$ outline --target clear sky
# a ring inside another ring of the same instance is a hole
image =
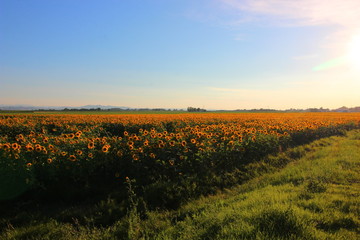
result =
[[[360,0],[354,0],[0,0],[0,104],[28,104],[40,106],[78,106],[94,104],[136,107],[185,108],[189,106],[211,109],[231,109],[274,108],[278,109],[320,107],[329,108],[360,106]]]

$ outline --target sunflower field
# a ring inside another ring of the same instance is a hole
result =
[[[119,199],[128,199],[128,185],[132,184],[134,191],[149,207],[174,207],[190,198],[204,194],[212,193],[217,189],[240,183],[243,175],[250,169],[245,166],[260,160],[269,154],[278,153],[289,147],[307,143],[318,138],[342,134],[347,130],[360,127],[360,113],[202,113],[186,113],[180,114],[95,115],[55,114],[0,114],[0,200],[10,200],[21,196],[32,195],[46,199],[78,199],[115,192]]]

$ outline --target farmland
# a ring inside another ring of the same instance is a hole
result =
[[[129,209],[136,209],[141,215],[150,210],[161,209],[176,209],[186,202],[202,195],[212,194],[219,190],[242,183],[257,176],[258,172],[264,171],[257,164],[269,154],[281,153],[293,147],[309,143],[317,139],[338,135],[343,135],[349,130],[360,128],[360,114],[330,113],[249,113],[245,114],[227,113],[207,113],[195,114],[183,113],[181,114],[137,114],[107,115],[53,114],[4,114],[0,116],[0,154],[1,180],[0,197],[3,202],[10,205],[18,201],[28,201],[73,204],[105,201],[106,199],[116,206],[107,219],[100,217],[91,224],[106,226],[129,214]],[[273,168],[285,166],[287,162],[286,158],[271,162]],[[299,157],[297,152],[293,151],[290,157],[294,158]]]

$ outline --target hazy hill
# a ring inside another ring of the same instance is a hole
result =
[[[73,109],[97,109],[99,108],[104,110],[116,108],[117,109],[129,109],[128,107],[124,107],[105,105],[107,106],[101,105],[88,105],[76,107],[70,106],[36,106],[23,104],[15,105],[6,105],[0,104],[0,110],[54,110]]]

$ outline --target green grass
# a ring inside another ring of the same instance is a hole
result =
[[[136,199],[135,194],[131,194],[132,207],[125,218],[116,219],[118,209],[121,208],[114,199],[103,200],[94,205],[83,203],[70,208],[65,205],[50,206],[45,203],[35,206],[22,203],[22,207],[0,218],[0,228],[4,228],[0,235],[0,239],[166,239],[335,239],[360,239],[360,130],[353,130],[345,136],[322,139],[304,146],[300,146],[277,155],[268,157],[261,162],[249,165],[249,175],[244,177],[247,182],[237,187],[225,190],[214,195],[201,198],[190,202],[173,211],[152,211],[138,212],[136,206],[141,206],[141,199]],[[27,213],[23,208],[29,208]]]

